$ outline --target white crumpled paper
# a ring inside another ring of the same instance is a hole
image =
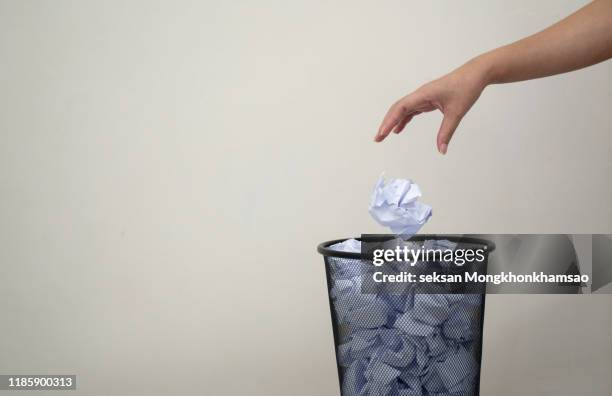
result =
[[[354,253],[360,253],[361,251],[361,242],[355,239],[348,239],[330,246],[331,249],[338,251]]]
[[[331,281],[330,295],[340,335],[337,348],[338,363],[342,369],[342,396],[406,396],[445,395],[462,396],[475,394],[478,385],[479,355],[475,352],[479,348],[481,334],[482,294],[421,294],[416,286],[399,295],[383,293],[373,294],[363,292],[361,286],[362,276],[371,264],[366,260],[329,257],[329,266]],[[348,240],[330,247],[344,251],[357,251],[361,245],[357,240]],[[424,246],[435,246],[433,241],[423,241]],[[451,246],[447,240],[440,245]]]
[[[402,179],[394,179],[385,184],[384,174],[379,180],[373,192],[370,204],[369,211],[373,218],[382,225],[390,228],[393,233],[407,237],[410,237],[418,232],[423,225],[428,221],[432,214],[432,208],[429,206],[420,202],[421,192],[417,184],[410,180]]]

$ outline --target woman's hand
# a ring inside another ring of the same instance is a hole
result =
[[[427,84],[401,99],[392,106],[383,121],[375,138],[377,142],[384,140],[391,131],[399,134],[415,115],[437,109],[443,113],[444,117],[437,138],[437,146],[442,155],[446,153],[450,141],[461,120],[479,97],[485,87],[489,84],[521,81],[568,72],[592,65],[612,58],[612,0],[595,0],[563,20],[540,32],[511,44],[491,51],[474,59],[458,69],[443,77]]]
[[[475,59],[447,75],[428,83],[401,99],[391,106],[384,119],[375,138],[375,142],[381,142],[392,132],[399,134],[415,115],[435,110],[440,110],[444,116],[442,123],[437,136],[437,148],[440,153],[446,154],[449,143],[459,123],[478,98],[488,83],[485,62]]]

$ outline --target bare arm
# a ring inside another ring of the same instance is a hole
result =
[[[511,44],[480,55],[452,72],[423,86],[396,102],[389,110],[383,121],[375,138],[377,142],[384,140],[391,132],[400,133],[411,119],[418,114],[438,109],[445,115],[437,137],[437,146],[439,151],[445,155],[451,138],[461,120],[478,98],[487,85],[528,80],[572,71],[604,61],[612,57],[612,0],[595,0],[563,20],[538,33]]]

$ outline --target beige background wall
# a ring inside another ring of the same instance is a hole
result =
[[[489,88],[463,122],[446,158],[435,153],[435,136],[441,117],[434,113],[415,119],[404,134],[377,146],[370,140],[389,104],[409,90],[444,73],[478,53],[536,31],[579,7],[585,1],[333,1],[52,1],[0,0],[0,373],[77,373],[80,395],[160,395],[173,394],[240,395],[334,395],[338,393],[323,266],[314,246],[323,240],[381,231],[366,211],[369,194],[379,174],[416,179],[435,212],[424,233],[612,233],[612,111],[612,62],[553,79]],[[612,393],[612,299],[608,296],[490,296],[487,307],[483,395],[602,395]]]

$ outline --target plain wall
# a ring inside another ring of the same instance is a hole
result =
[[[89,395],[338,395],[338,389],[323,263],[314,246],[324,240],[383,231],[367,214],[368,197],[380,173],[417,180],[435,214],[423,233],[612,233],[612,76],[612,62],[549,79],[488,88],[460,126],[445,158],[435,151],[435,135],[442,117],[436,112],[415,118],[403,134],[376,145],[371,140],[388,106],[401,96],[480,53],[535,32],[577,9],[585,1],[333,1],[0,1],[0,374],[58,373],[78,375],[78,394]],[[612,296],[499,296],[487,298],[482,395],[600,395],[612,393]]]

